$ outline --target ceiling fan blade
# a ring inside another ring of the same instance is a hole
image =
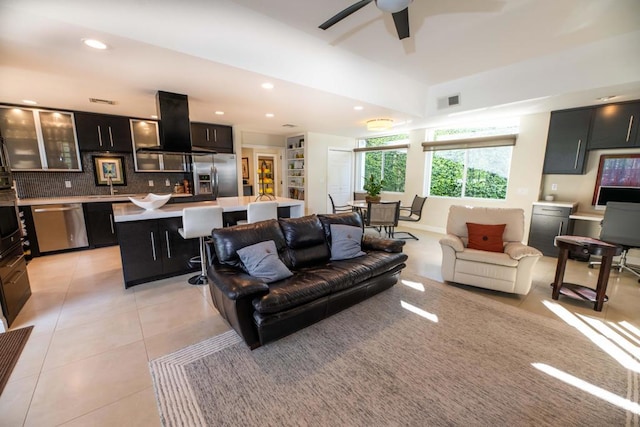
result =
[[[408,7],[400,11],[392,14],[393,18],[395,24],[399,39],[401,40],[410,36],[409,24]]]
[[[348,7],[331,18],[319,26],[320,29],[326,30],[332,26],[373,1],[374,0],[361,0]]]

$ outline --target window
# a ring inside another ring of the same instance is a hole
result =
[[[506,198],[512,151],[519,124],[511,122],[504,125],[462,128],[437,129],[433,133],[432,141],[423,143],[423,149],[431,153],[430,171],[427,186],[429,195],[442,197],[495,199],[502,200]]]
[[[356,170],[359,172],[356,178],[358,182],[358,189],[362,191],[365,177],[373,175],[377,178],[381,178],[384,182],[383,191],[392,192],[404,192],[405,184],[406,162],[408,143],[408,135],[402,134],[365,139],[359,142],[360,147],[354,150],[357,154],[356,160],[357,164]]]

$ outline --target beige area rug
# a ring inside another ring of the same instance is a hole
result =
[[[625,350],[597,333],[602,347],[613,345],[632,369],[627,369],[585,335],[563,321],[546,318],[449,286],[424,279],[412,278],[417,289],[399,283],[383,293],[285,338],[252,351],[231,331],[153,361],[150,366],[162,421],[167,426],[231,425],[254,426],[312,425],[317,426],[397,426],[401,425],[424,426],[452,425],[477,426],[501,425],[570,426],[638,426],[640,410],[638,403],[638,347],[640,336],[625,330],[626,341],[633,345]]]

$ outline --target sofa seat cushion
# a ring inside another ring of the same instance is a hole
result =
[[[358,283],[392,270],[407,260],[407,255],[403,253],[369,252],[364,256],[347,260],[334,261],[329,264],[330,268],[342,271],[346,275],[348,275],[353,281],[353,283]],[[344,288],[337,288],[334,290],[339,290]]]
[[[313,272],[301,271],[296,271],[292,277],[273,283],[269,285],[269,293],[261,297],[254,299],[252,303],[256,311],[260,313],[275,313],[295,307],[329,294],[332,292],[331,285],[325,280]]]
[[[460,252],[456,252],[456,258],[459,260],[464,260],[493,265],[497,265],[515,268],[518,266],[518,260],[511,258],[508,254],[471,249],[468,248]]]
[[[478,280],[491,281],[499,281],[507,283],[511,283],[512,288],[517,274],[517,269],[509,266],[492,264],[458,259],[455,272],[454,281],[458,281],[459,276],[467,279],[474,278],[478,278]],[[475,280],[468,281],[460,280],[461,283],[473,283]]]

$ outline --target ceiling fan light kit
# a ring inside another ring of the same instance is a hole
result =
[[[368,131],[384,131],[390,129],[393,125],[393,119],[388,119],[381,118],[377,119],[368,120],[366,124]]]
[[[412,0],[375,0],[376,5],[379,9],[389,13],[395,13],[399,12],[408,7]]]
[[[408,6],[414,0],[362,0],[353,4],[332,17],[319,26],[320,29],[325,30],[346,18],[370,3],[375,1],[376,7],[382,11],[392,14],[393,19],[399,39],[401,40],[410,36],[408,12]]]

